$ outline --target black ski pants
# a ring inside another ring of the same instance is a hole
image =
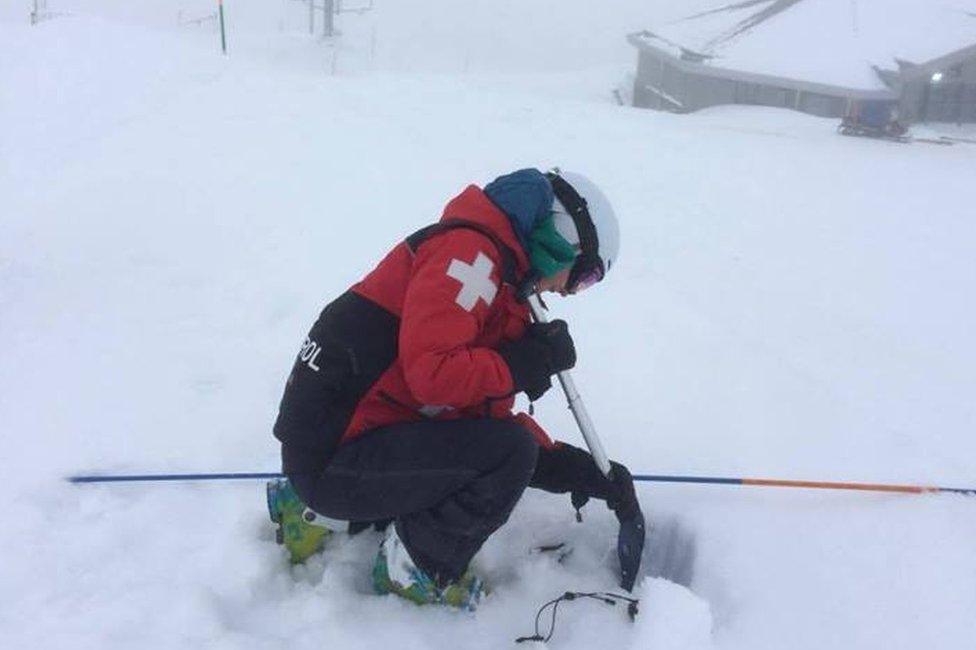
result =
[[[396,530],[415,564],[440,582],[453,581],[463,574],[469,562],[490,535],[504,524],[533,475],[539,448],[531,433],[514,421],[486,418],[399,423],[371,430],[340,447],[324,470],[314,473],[289,474],[289,478],[305,504],[324,516],[351,521],[395,520]]]

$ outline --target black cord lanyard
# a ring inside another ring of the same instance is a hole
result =
[[[528,641],[540,641],[544,643],[548,642],[554,633],[558,608],[561,603],[585,598],[595,600],[613,606],[619,603],[627,603],[627,612],[632,622],[638,614],[639,600],[618,594],[606,592],[565,592],[564,594],[546,603],[538,610],[535,620],[535,631],[534,635],[515,638],[516,644]],[[552,608],[551,616],[548,633],[543,637],[540,633],[540,621],[546,609]]]

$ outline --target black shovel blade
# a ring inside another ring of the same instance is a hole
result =
[[[640,569],[645,541],[645,519],[643,513],[638,511],[636,516],[626,521],[621,520],[617,546],[621,572],[621,587],[628,592],[632,591]]]

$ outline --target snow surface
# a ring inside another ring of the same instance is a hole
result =
[[[716,0],[690,0],[686,3],[667,3],[667,12],[662,12],[660,22],[644,26],[650,31],[691,50],[712,55],[709,65],[861,89],[886,89],[871,66],[897,70],[896,58],[920,64],[976,44],[976,3],[972,0],[801,0],[741,34],[734,35],[739,24],[773,5],[773,0],[725,11],[714,11],[724,6],[735,6],[739,3]]]
[[[290,568],[266,518],[261,483],[70,487],[61,477],[79,471],[275,471],[278,449],[269,431],[292,357],[322,305],[364,274],[401,236],[432,220],[458,189],[523,165],[560,166],[589,173],[614,198],[625,234],[622,260],[604,286],[551,307],[571,322],[581,356],[576,377],[609,452],[635,471],[968,485],[976,483],[974,444],[976,369],[972,189],[976,148],[898,144],[837,137],[833,122],[782,111],[728,107],[682,117],[615,106],[608,90],[632,71],[634,55],[622,35],[644,26],[645,3],[539,2],[378,3],[373,13],[341,16],[342,39],[330,44],[308,37],[301,3],[227,1],[230,57],[219,56],[213,24],[177,27],[177,11],[208,13],[209,2],[49,1],[49,9],[72,14],[28,28],[26,3],[4,6],[0,18],[0,417],[6,530],[0,542],[0,648],[498,648],[531,631],[535,608],[565,589],[613,589],[613,518],[596,503],[576,525],[567,499],[531,492],[476,560],[495,592],[475,615],[436,611],[369,594],[367,572],[378,537],[337,538],[307,567]],[[971,499],[643,484],[638,489],[649,518],[663,530],[677,525],[697,540],[693,578],[685,586],[650,577],[639,588],[643,613],[633,625],[618,608],[579,603],[562,606],[553,648],[971,648],[976,634],[976,504]],[[581,443],[555,390],[538,405],[537,415],[555,436]],[[572,542],[574,553],[562,563],[528,549],[555,540]]]

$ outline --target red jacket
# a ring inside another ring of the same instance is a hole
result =
[[[514,388],[509,368],[496,349],[501,342],[520,338],[531,319],[528,307],[517,300],[515,287],[501,281],[502,254],[488,236],[470,229],[459,228],[433,235],[413,252],[405,242],[395,247],[352,291],[377,304],[400,318],[398,357],[359,401],[341,441],[346,443],[368,429],[400,422],[433,418],[440,420],[477,417],[516,418],[547,448],[553,444],[543,430],[525,413],[513,416]],[[485,226],[515,252],[519,275],[527,273],[530,264],[507,216],[473,184],[448,203],[441,219],[461,219]]]

